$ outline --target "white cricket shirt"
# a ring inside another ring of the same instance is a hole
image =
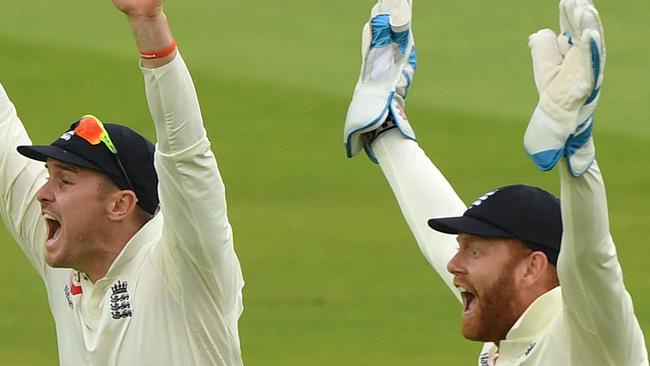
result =
[[[48,174],[42,163],[27,159],[16,152],[16,146],[31,143],[4,90],[0,87],[0,170],[0,191],[4,198],[0,208],[5,223],[45,282],[50,306],[56,327],[60,364],[65,366],[82,365],[112,366],[213,365],[242,365],[237,323],[243,309],[241,291],[244,284],[227,217],[224,186],[202,124],[198,101],[190,75],[179,53],[171,63],[157,69],[143,69],[148,102],[157,132],[155,163],[158,176],[161,211],[132,238],[113,263],[105,276],[93,284],[83,274],[71,269],[52,269],[44,263],[45,227],[35,195]]]
[[[570,175],[565,162],[560,164],[562,217],[564,229],[562,247],[557,266],[560,286],[537,298],[512,327],[498,349],[492,342],[485,344],[479,356],[478,365],[578,366],[583,365],[648,366],[648,358],[643,335],[635,315],[631,298],[625,288],[613,241],[610,235],[604,184],[596,162],[583,177],[575,178]],[[396,130],[385,134],[374,143],[373,150],[423,254],[459,300],[461,296],[453,285],[453,277],[447,270],[447,264],[457,251],[456,236],[435,232],[426,224],[429,218],[462,215],[466,207],[445,178],[414,141],[402,138]]]

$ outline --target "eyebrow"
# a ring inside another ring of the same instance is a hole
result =
[[[63,170],[69,171],[75,173],[79,172],[79,168],[77,166],[61,162],[55,161],[57,162],[45,163],[45,168],[49,168],[50,164],[51,166],[55,166]]]

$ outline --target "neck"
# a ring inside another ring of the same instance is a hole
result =
[[[122,252],[132,237],[139,231],[142,226],[135,225],[122,222],[121,224],[115,225],[109,230],[102,234],[100,238],[108,238],[108,241],[104,240],[97,246],[98,250],[93,253],[92,258],[88,258],[88,265],[83,268],[74,268],[85,273],[91,282],[95,283],[99,280],[105,277],[111,267],[117,258]]]

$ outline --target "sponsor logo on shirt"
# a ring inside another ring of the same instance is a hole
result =
[[[74,305],[71,299],[71,293],[69,285],[65,285],[64,288],[64,292],[69,308],[72,309],[74,308]]]
[[[480,354],[479,359],[479,363],[481,366],[486,365],[490,366],[489,365],[489,356],[488,352],[483,352],[485,353]]]
[[[525,355],[526,357],[531,353],[533,349],[536,345],[536,344],[534,341],[533,344],[532,342],[524,353],[524,357]]]
[[[83,293],[83,289],[80,284],[81,276],[79,272],[75,272],[72,276],[71,280],[69,285],[65,285],[63,291],[67,301],[67,303],[70,309],[74,309],[74,303],[72,300],[72,296],[78,295]]]
[[[130,298],[127,287],[129,282],[123,281],[117,280],[111,288],[112,293],[110,297],[111,314],[114,319],[118,319],[130,317],[132,316],[132,312],[130,308]]]

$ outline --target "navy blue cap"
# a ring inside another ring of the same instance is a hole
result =
[[[84,139],[74,134],[74,129],[80,121],[77,121],[59,138],[50,145],[25,145],[17,147],[18,152],[26,157],[40,161],[45,161],[49,158],[100,172],[107,175],[120,189],[132,189],[138,199],[138,205],[148,213],[154,214],[158,208],[159,202],[157,187],[158,181],[154,166],[154,145],[144,137],[125,126],[109,123],[103,124],[118,152],[119,159],[132,186],[127,182],[115,156],[103,143],[93,145]]]
[[[436,231],[451,234],[463,233],[486,237],[505,238],[515,238],[521,240],[526,246],[545,253],[550,263],[556,265],[559,254],[562,234],[562,225],[560,203],[558,198],[540,188],[518,184],[496,189],[480,197],[459,217],[435,218],[428,220],[428,225]]]

